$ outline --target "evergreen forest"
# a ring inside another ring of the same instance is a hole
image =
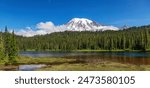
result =
[[[17,36],[17,45],[20,51],[26,51],[30,50],[39,51],[52,51],[50,50],[57,51],[63,51],[82,50],[122,50],[138,50],[145,51],[150,49],[150,26],[143,26],[139,27],[133,27],[126,29],[118,31],[102,31],[92,32],[86,31],[78,32],[70,31],[53,33],[45,35],[40,35],[32,37],[25,37]]]

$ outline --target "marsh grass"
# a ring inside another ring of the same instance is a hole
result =
[[[71,64],[67,63],[56,65],[46,66],[48,67],[37,69],[39,71],[141,71],[150,70],[150,66],[141,66],[139,67],[138,65],[124,64],[114,62],[104,61],[105,62],[97,63],[79,63]]]

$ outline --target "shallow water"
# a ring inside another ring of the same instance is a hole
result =
[[[47,65],[41,64],[37,65],[19,65],[17,69],[17,70],[22,71],[31,71],[35,70],[39,68],[45,67]]]

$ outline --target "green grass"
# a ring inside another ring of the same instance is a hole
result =
[[[67,64],[69,63],[57,65],[53,65],[46,67],[38,69],[36,70],[41,71],[141,71],[150,70],[150,66],[140,66],[125,64],[118,63],[112,62],[106,62],[104,63],[91,64],[89,63],[81,64],[83,63],[75,64]]]
[[[56,58],[42,57],[38,58],[26,57],[20,56],[22,57],[18,57],[17,60],[18,64],[57,64],[66,63],[70,63],[75,61],[75,59],[70,59],[60,58]]]

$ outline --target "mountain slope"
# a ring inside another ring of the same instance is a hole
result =
[[[85,18],[74,18],[66,24],[66,28],[67,26],[68,30],[73,31],[98,31],[113,30],[120,30],[116,27],[112,26],[105,26],[90,20]]]

